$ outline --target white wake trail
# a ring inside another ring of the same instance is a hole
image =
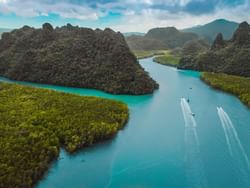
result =
[[[227,126],[225,121],[225,117],[224,119],[221,109],[221,107],[217,107],[217,112],[221,122],[222,128],[223,128],[226,139],[226,140],[231,157],[232,155],[233,157],[232,147],[229,137],[230,132],[229,134],[228,129],[226,126]]]
[[[196,125],[197,125],[195,120],[192,114],[193,114],[189,105],[186,99],[184,98],[181,99],[181,104],[184,117],[186,126],[189,126],[196,127]]]
[[[229,149],[230,153],[232,153],[232,156],[236,154],[241,155],[244,159],[248,167],[249,169],[250,167],[250,162],[248,157],[242,144],[241,143],[240,139],[236,130],[233,123],[232,122],[229,116],[223,109],[224,108],[218,107],[218,114],[221,120],[221,123],[225,133]],[[236,148],[232,148],[232,144],[235,144]]]
[[[192,111],[190,107],[190,106],[185,98],[181,98],[181,106],[182,110],[185,123],[185,126],[191,128],[192,130],[192,134],[194,135],[196,142],[197,145],[199,145],[199,141],[197,132],[196,128],[197,124],[193,116],[194,113]]]
[[[181,106],[184,119],[185,123],[185,126],[188,127],[189,126],[187,114],[186,116],[186,110],[182,100],[181,101]]]
[[[192,113],[191,108],[189,104],[185,98],[181,98],[180,104],[182,111],[184,119],[185,125],[185,148],[186,152],[185,155],[185,159],[187,182],[187,187],[194,188],[202,188],[207,187],[206,184],[206,177],[204,171],[203,163],[200,154],[200,146],[197,131],[197,124],[194,117],[194,113]]]
[[[245,160],[246,164],[247,162],[248,167],[250,167],[250,162],[244,148],[243,147],[240,140],[237,132],[228,114],[221,108],[222,112],[223,113],[226,120],[227,125],[230,127],[230,130],[234,137],[235,141],[237,144],[240,151],[242,155]]]

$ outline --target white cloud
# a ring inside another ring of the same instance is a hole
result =
[[[185,12],[172,13],[168,11],[159,10],[153,9],[146,9],[141,12],[141,14],[132,15],[128,15],[123,18],[120,24],[111,26],[113,28],[117,31],[128,32],[132,31],[145,32],[152,28],[159,27],[165,27],[174,26],[180,29],[190,27],[196,25],[202,25],[206,23],[210,22],[216,19],[223,18],[234,21],[239,22],[246,21],[250,22],[250,13],[249,15],[250,6],[249,2],[245,2],[245,4],[238,6],[234,8],[228,8],[230,7],[224,8],[218,7],[213,13],[196,16]]]
[[[92,26],[98,23],[101,23],[101,27],[108,26],[123,32],[132,31],[136,31],[145,32],[151,28],[156,27],[176,26],[178,28],[183,28],[206,23],[215,19],[222,18],[240,22],[244,20],[250,21],[249,9],[250,10],[249,0],[245,0],[245,3],[234,7],[230,6],[223,6],[226,1],[218,0],[219,3],[215,5],[213,3],[218,1],[213,0],[209,1],[212,5],[212,11],[196,15],[186,11],[185,8],[190,2],[209,2],[204,0],[118,0],[110,2],[96,3],[99,1],[95,1],[96,7],[90,6],[94,1],[89,1],[85,3],[76,4],[69,0],[0,0],[0,13],[6,14],[10,13],[14,13],[18,16],[26,17],[45,16],[49,16],[50,13],[56,14],[63,18],[70,18],[77,19],[80,26],[82,20],[92,20],[93,22]],[[99,18],[107,16],[109,12],[121,13],[122,17],[119,24],[111,25],[112,19],[106,23],[96,22]],[[100,27],[97,24],[96,27]]]
[[[0,0],[0,3],[4,3],[4,4],[8,2],[8,0]]]
[[[101,12],[96,9],[91,8],[86,5],[78,5],[70,3],[66,1],[60,1],[53,3],[49,3],[45,1],[38,1],[28,0],[24,1],[20,0],[0,0],[0,11],[5,14],[10,13],[14,13],[18,16],[28,17],[32,17],[41,15],[45,16],[51,13],[57,14],[64,18],[73,18],[81,20],[96,20],[103,15]]]

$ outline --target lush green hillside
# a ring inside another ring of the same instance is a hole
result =
[[[156,28],[149,30],[147,34],[144,36],[147,38],[155,39],[160,41],[164,43],[167,46],[172,49],[177,47],[181,47],[187,42],[191,40],[197,39],[198,37],[196,34],[187,32],[182,32],[173,27],[167,27],[165,28]]]
[[[174,66],[174,67],[178,66],[180,58],[180,57],[173,54],[169,51],[166,51],[164,55],[162,55],[158,56],[153,59],[154,62],[159,63],[163,65]]]
[[[224,40],[222,34],[218,34],[210,50],[189,56],[183,57],[180,62],[179,68],[186,69],[190,69],[208,72],[217,72],[224,73],[241,76],[250,77],[250,33],[250,25],[246,22],[242,22],[239,26],[235,32],[231,40],[228,41]]]
[[[168,48],[167,45],[160,41],[155,39],[148,38],[141,36],[128,36],[130,37],[126,37],[126,41],[129,47],[132,51],[146,51],[159,50],[163,50]]]
[[[156,28],[149,30],[147,34],[144,36],[134,36],[126,37],[126,40],[131,50],[139,50],[143,51],[158,50],[165,50],[172,49],[177,47],[181,47],[187,42],[191,40],[197,39],[198,37],[197,35],[193,33],[183,32],[178,31],[176,28],[172,27],[168,27],[164,28]]]
[[[118,130],[124,126],[128,119],[128,109],[126,105],[120,102],[93,97],[84,97],[42,89],[36,89],[29,87],[20,86],[12,84],[0,83],[0,153],[0,187],[5,188],[31,188],[39,180],[48,169],[50,162],[58,157],[60,147],[65,147],[67,151],[73,152],[80,148],[90,145],[102,140],[107,139],[116,134]]]
[[[185,43],[181,51],[181,55],[184,56],[191,56],[196,55],[200,53],[205,52],[208,50],[209,50],[210,46],[207,42],[201,39],[194,39],[196,40],[187,41],[189,42]]]
[[[217,19],[219,20],[216,20],[207,24],[200,26],[193,27],[185,29],[182,30],[182,31],[195,33],[199,35],[202,38],[206,40],[208,41],[206,42],[212,43],[218,33],[222,33],[223,35],[227,40],[231,38],[234,32],[237,28],[239,24],[238,23],[222,19]]]
[[[50,24],[46,23],[42,29],[35,29],[27,26],[2,35],[0,42],[0,75],[15,80],[26,81],[75,87],[100,89],[113,94],[146,94],[151,93],[158,88],[158,84],[145,72],[138,62],[136,58],[127,45],[123,35],[115,32],[110,29],[106,29],[103,31],[98,29],[94,30],[86,28],[74,27],[69,25],[54,29]]]
[[[208,84],[214,88],[231,93],[235,95],[240,98],[240,100],[250,107],[250,78],[241,77],[237,76],[228,75],[224,74],[208,73],[204,73],[201,75],[201,79]]]

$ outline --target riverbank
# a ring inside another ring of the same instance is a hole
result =
[[[41,87],[62,92],[84,95],[96,96],[123,101],[130,106],[130,114],[128,124],[123,130],[119,132],[115,138],[97,145],[80,150],[72,155],[63,149],[60,150],[60,155],[59,160],[53,161],[49,171],[44,177],[36,186],[37,188],[60,187],[72,187],[76,188],[89,187],[94,188],[107,187],[111,188],[122,187],[165,187],[194,187],[200,184],[200,176],[196,179],[187,179],[187,174],[190,178],[190,168],[193,164],[197,165],[197,158],[187,164],[185,159],[186,151],[192,151],[193,147],[184,149],[185,140],[184,133],[186,127],[180,103],[181,97],[190,98],[190,106],[197,122],[197,133],[201,147],[200,154],[202,156],[207,182],[206,187],[249,187],[249,183],[237,181],[246,177],[240,173],[246,166],[235,164],[240,158],[232,158],[228,152],[228,148],[225,140],[225,136],[222,130],[221,123],[216,112],[216,107],[221,106],[227,112],[235,126],[242,144],[249,157],[249,128],[250,111],[235,97],[209,88],[199,79],[200,73],[192,71],[177,71],[170,67],[160,65],[152,62],[152,57],[139,61],[141,65],[161,86],[158,91],[152,95],[144,96],[112,95],[95,90],[91,90],[79,88],[60,87],[52,85],[44,85],[33,83],[13,82],[19,84],[28,84],[33,87]],[[196,171],[192,174],[201,174]],[[220,170],[218,170],[218,164],[220,164]],[[187,134],[191,137],[195,135]]]
[[[134,53],[134,54],[138,60],[143,59],[149,58],[154,56],[163,55],[164,55],[166,51],[164,50],[152,51],[140,50],[136,50],[132,52]]]
[[[180,59],[180,57],[172,55],[171,52],[167,51],[169,52],[167,52],[163,55],[158,56],[153,59],[154,62],[164,65],[168,66],[177,67],[179,63]]]
[[[212,87],[216,89],[224,91],[232,94],[236,96],[245,104],[249,107],[250,107],[250,78],[243,77],[230,75],[217,73],[210,73],[206,72],[201,74],[201,80],[203,81]]]
[[[0,176],[0,187],[10,188],[15,187],[33,187],[38,180],[42,178],[44,174],[48,169],[52,161],[59,156],[60,147],[64,147],[68,152],[72,153],[79,149],[110,138],[114,136],[126,123],[129,117],[127,105],[117,101],[95,97],[85,97],[48,90],[16,85],[14,84],[0,83],[0,145],[1,149],[0,154],[0,170],[5,173]]]

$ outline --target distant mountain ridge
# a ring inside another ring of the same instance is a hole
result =
[[[143,36],[139,36],[134,35],[126,37],[126,41],[128,45],[131,50],[138,50],[136,51],[144,50],[148,51],[153,50],[161,50],[168,49],[168,46],[161,41],[156,39],[148,38],[147,38]]]
[[[198,35],[195,34],[190,32],[184,32],[180,31],[174,27],[167,27],[163,28],[154,28],[149,30],[145,37],[148,38],[159,40],[161,41],[170,48],[182,47],[186,42],[193,40],[198,38]]]
[[[180,62],[179,68],[186,69],[190,69],[209,72],[217,72],[224,73],[241,76],[250,77],[250,25],[246,22],[242,22],[236,30],[230,40],[224,40],[223,34],[219,33],[213,43],[211,47],[208,51],[194,55],[190,54],[183,57]]]
[[[227,40],[231,38],[234,32],[237,28],[239,24],[239,23],[222,19],[218,19],[204,25],[195,26],[190,28],[182,29],[181,31],[196,33],[199,37],[204,39],[211,44],[217,35],[218,33],[222,33],[225,39]]]
[[[177,47],[181,47],[187,42],[196,39],[198,39],[198,35],[194,33],[180,31],[174,27],[167,27],[163,28],[154,28],[149,30],[145,35],[146,36],[134,36],[126,37],[126,40],[131,50],[161,50],[172,49]]]

